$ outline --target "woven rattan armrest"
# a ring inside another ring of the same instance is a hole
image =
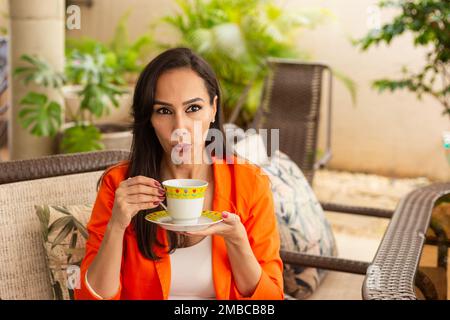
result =
[[[363,299],[417,299],[414,289],[414,285],[418,274],[418,267],[425,240],[425,235],[430,223],[432,210],[437,199],[450,193],[450,184],[435,184],[412,191],[402,199],[396,209],[365,278],[363,288]]]

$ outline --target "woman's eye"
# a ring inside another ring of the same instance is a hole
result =
[[[159,114],[169,114],[171,113],[170,110],[164,107],[163,108],[159,108],[156,112]]]
[[[202,109],[202,107],[198,105],[192,105],[185,111],[190,112],[196,112]]]

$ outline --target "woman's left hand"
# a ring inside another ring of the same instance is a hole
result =
[[[232,243],[239,244],[244,239],[246,239],[247,235],[245,228],[241,222],[240,217],[236,214],[225,211],[223,211],[222,214],[223,221],[219,223],[213,225],[204,230],[199,231],[183,232],[181,233],[191,236],[207,236],[215,234],[223,237],[227,241]]]

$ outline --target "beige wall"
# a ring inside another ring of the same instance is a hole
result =
[[[392,42],[391,47],[381,46],[362,53],[351,45],[348,38],[359,38],[367,32],[367,7],[378,2],[373,0],[333,0],[329,1],[303,0],[301,1],[287,1],[287,6],[294,8],[303,5],[316,5],[328,8],[336,15],[336,20],[311,31],[304,32],[299,40],[299,44],[309,50],[317,61],[326,63],[350,76],[358,85],[357,105],[353,107],[349,95],[340,82],[336,82],[334,94],[333,141],[334,156],[330,166],[339,169],[370,172],[399,176],[424,176],[440,180],[450,180],[450,167],[446,161],[442,140],[442,131],[450,129],[450,119],[441,116],[442,108],[436,101],[427,97],[420,102],[413,93],[405,92],[386,93],[380,94],[369,86],[372,80],[384,77],[400,77],[401,65],[414,69],[420,68],[424,60],[424,50],[412,47],[411,35],[406,35]],[[381,21],[388,21],[394,12],[382,13]]]
[[[114,33],[114,29],[118,21],[130,9],[128,28],[130,38],[133,39],[149,29],[149,25],[157,21],[163,16],[167,15],[175,8],[174,1],[170,0],[129,0],[125,1],[121,0],[94,0],[91,9],[81,5],[81,29],[67,31],[67,36],[72,37],[77,37],[85,35],[104,41],[110,40]],[[158,37],[167,37],[167,30],[162,30],[159,27],[156,31]]]
[[[334,91],[333,139],[332,143],[334,154],[330,167],[337,169],[383,174],[393,176],[424,176],[440,180],[450,180],[450,168],[446,161],[442,144],[441,131],[450,129],[450,120],[441,116],[442,109],[439,104],[428,97],[419,102],[412,93],[402,92],[379,94],[369,86],[371,81],[380,77],[397,75],[403,63],[411,67],[419,67],[423,60],[424,51],[412,48],[410,36],[405,36],[393,42],[390,48],[382,47],[364,53],[360,52],[349,43],[349,37],[359,37],[366,33],[367,7],[377,2],[376,0],[298,0],[280,1],[287,10],[294,10],[298,8],[318,6],[328,8],[335,14],[336,19],[320,26],[316,30],[303,32],[298,39],[299,46],[311,53],[315,60],[327,64],[351,77],[358,84],[357,105],[353,106],[347,90],[336,80]],[[69,31],[68,36],[90,35],[102,40],[109,39],[120,16],[129,8],[133,8],[128,29],[132,37],[146,30],[149,23],[169,12],[174,6],[172,1],[158,0],[154,1],[144,0],[123,1],[115,0],[94,0],[94,7],[90,9],[82,8],[82,29],[78,31]],[[167,30],[161,29],[157,31],[159,37],[174,37]],[[382,14],[382,21],[390,17],[386,14]]]

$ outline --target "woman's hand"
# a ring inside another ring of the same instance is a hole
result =
[[[133,217],[141,210],[148,209],[152,209],[158,206],[164,199],[165,191],[157,180],[143,176],[135,176],[137,177],[130,178],[121,182],[118,188],[116,189],[114,203],[112,211],[111,224],[124,230],[128,227]]]
[[[222,214],[223,221],[219,223],[213,225],[204,230],[199,231],[185,232],[182,233],[191,236],[208,236],[213,234],[221,236],[229,243],[238,244],[247,238],[247,234],[245,228],[241,222],[240,217],[236,214],[225,211],[223,211]]]

